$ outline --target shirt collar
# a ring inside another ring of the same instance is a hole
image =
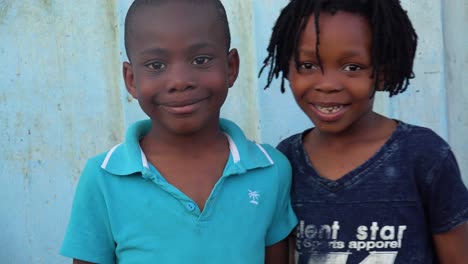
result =
[[[130,175],[137,173],[144,173],[149,170],[149,165],[146,157],[140,147],[139,142],[142,137],[150,131],[152,125],[150,119],[137,122],[130,126],[127,132],[126,137],[124,142],[115,146],[108,151],[101,165],[101,168],[112,174],[123,176]],[[225,174],[239,174],[247,171],[253,169],[270,166],[274,164],[272,159],[263,146],[247,139],[241,129],[234,123],[226,119],[220,119],[220,126],[222,130],[226,135],[229,142],[230,154],[229,161],[225,170]]]

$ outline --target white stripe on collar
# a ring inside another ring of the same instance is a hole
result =
[[[145,168],[149,169],[148,161],[147,160],[146,156],[140,146],[141,155],[142,159],[142,164]]]
[[[107,154],[102,164],[101,163],[101,167],[102,169],[106,169],[108,163],[113,153],[116,149],[116,148],[122,144],[123,143],[121,143],[117,145],[112,148]]]
[[[271,158],[264,148],[259,144],[257,143],[255,143],[257,146],[264,154],[272,165],[274,164],[273,160]]]
[[[229,142],[229,146],[231,154],[232,154],[234,163],[236,163],[240,161],[240,155],[237,147],[235,143],[230,136],[226,133],[224,133],[226,136]]]
[[[229,147],[231,154],[232,154],[234,163],[236,163],[240,161],[240,155],[237,147],[235,143],[229,135],[225,133],[229,143]],[[113,153],[122,143],[120,143],[112,148],[107,154],[102,164],[101,163],[101,168],[106,169],[106,168],[111,157]],[[140,147],[142,161],[142,165],[146,168],[149,168],[148,162],[146,156]],[[257,145],[260,149],[265,155],[272,165],[274,163],[271,158],[263,148],[258,143]]]

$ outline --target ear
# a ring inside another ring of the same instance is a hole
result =
[[[137,99],[137,91],[135,83],[135,78],[132,66],[129,62],[124,62],[123,65],[123,76],[125,84],[127,90],[133,97],[133,98]]]
[[[228,56],[228,80],[229,88],[231,88],[234,84],[238,76],[239,70],[240,61],[237,49],[233,49],[229,51]]]

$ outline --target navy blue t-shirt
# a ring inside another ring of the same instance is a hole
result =
[[[397,128],[383,147],[364,163],[336,181],[329,180],[319,176],[309,161],[303,146],[303,137],[308,131],[291,136],[280,143],[278,147],[290,160],[293,170],[292,203],[299,220],[295,233],[296,243],[296,263],[345,264],[368,264],[372,263],[387,264],[399,263],[404,264],[423,264],[438,263],[432,241],[432,235],[448,231],[468,220],[468,191],[462,180],[456,160],[448,144],[430,129],[415,126],[400,122]]]

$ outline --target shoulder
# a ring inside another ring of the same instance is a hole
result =
[[[415,159],[427,159],[433,161],[443,159],[451,154],[451,149],[448,143],[440,136],[431,129],[430,128],[418,126],[401,122],[393,136],[395,144],[396,151],[405,152],[401,154],[409,155],[407,157]]]
[[[150,120],[142,120],[131,125],[128,129],[124,141],[112,147],[108,150],[88,160],[88,165],[96,169],[102,169],[102,171],[108,174],[123,176],[133,174],[142,171],[144,167],[147,167],[147,161],[139,145],[139,140],[150,130],[152,125]]]
[[[290,165],[288,160],[286,156],[280,151],[272,146],[268,144],[257,144],[260,148],[264,150],[266,155],[267,154],[270,157],[272,161],[275,165],[285,167],[283,166],[289,167]]]
[[[288,159],[279,151],[270,145],[258,143],[251,140],[246,137],[240,127],[239,127],[234,123],[225,119],[221,119],[220,122],[221,128],[228,137],[231,153],[233,156],[235,164],[237,163],[247,170],[262,168],[278,168],[282,171],[285,170],[290,171],[290,165]]]
[[[89,164],[90,166],[97,167],[101,168],[101,167],[108,157],[109,156],[113,154],[110,154],[116,150],[121,144],[116,144],[110,148],[94,156],[90,157],[87,161],[87,165]]]
[[[293,135],[283,140],[277,145],[277,149],[280,151],[290,159],[293,155],[294,151],[295,151],[302,147],[303,141],[302,143],[303,134],[310,130],[306,130],[306,131],[299,133]]]
[[[400,133],[393,148],[396,152],[394,156],[398,157],[400,166],[406,167],[412,170],[420,181],[422,181],[427,188],[438,188],[440,180],[444,180],[448,183],[454,183],[459,184],[461,177],[460,171],[455,157],[449,145],[445,140],[432,130],[428,128],[402,123],[400,128]]]
[[[400,159],[406,161],[407,164],[428,172],[441,166],[449,159],[455,159],[448,143],[440,136],[430,128],[400,122],[400,123],[394,138],[396,144],[392,144],[392,151],[396,152]]]
[[[84,188],[88,188],[92,186],[96,187],[102,184],[102,181],[107,178],[103,177],[106,173],[102,167],[106,160],[107,154],[108,156],[109,151],[106,151],[88,159],[82,171],[79,179],[79,183],[78,187]]]
[[[111,174],[116,175],[127,175],[136,172],[142,163],[141,152],[138,141],[139,136],[147,130],[148,122],[146,121],[140,121],[130,126],[127,132],[125,140],[111,147],[107,150],[88,159],[80,177],[80,182],[85,181],[95,181],[99,179],[98,176]],[[101,177],[101,179],[106,179],[110,177],[105,178]]]
[[[430,128],[413,125],[401,122],[399,125],[396,137],[395,151],[397,151],[403,156],[401,157],[416,163],[430,167],[436,167],[448,158],[452,158],[453,156],[452,150],[447,142]]]
[[[418,147],[429,150],[432,149],[436,149],[441,147],[445,149],[449,149],[450,148],[447,142],[435,132],[432,129],[425,127],[409,124],[402,122],[401,121],[399,129],[401,130],[402,134],[408,142],[410,144],[414,147]]]

